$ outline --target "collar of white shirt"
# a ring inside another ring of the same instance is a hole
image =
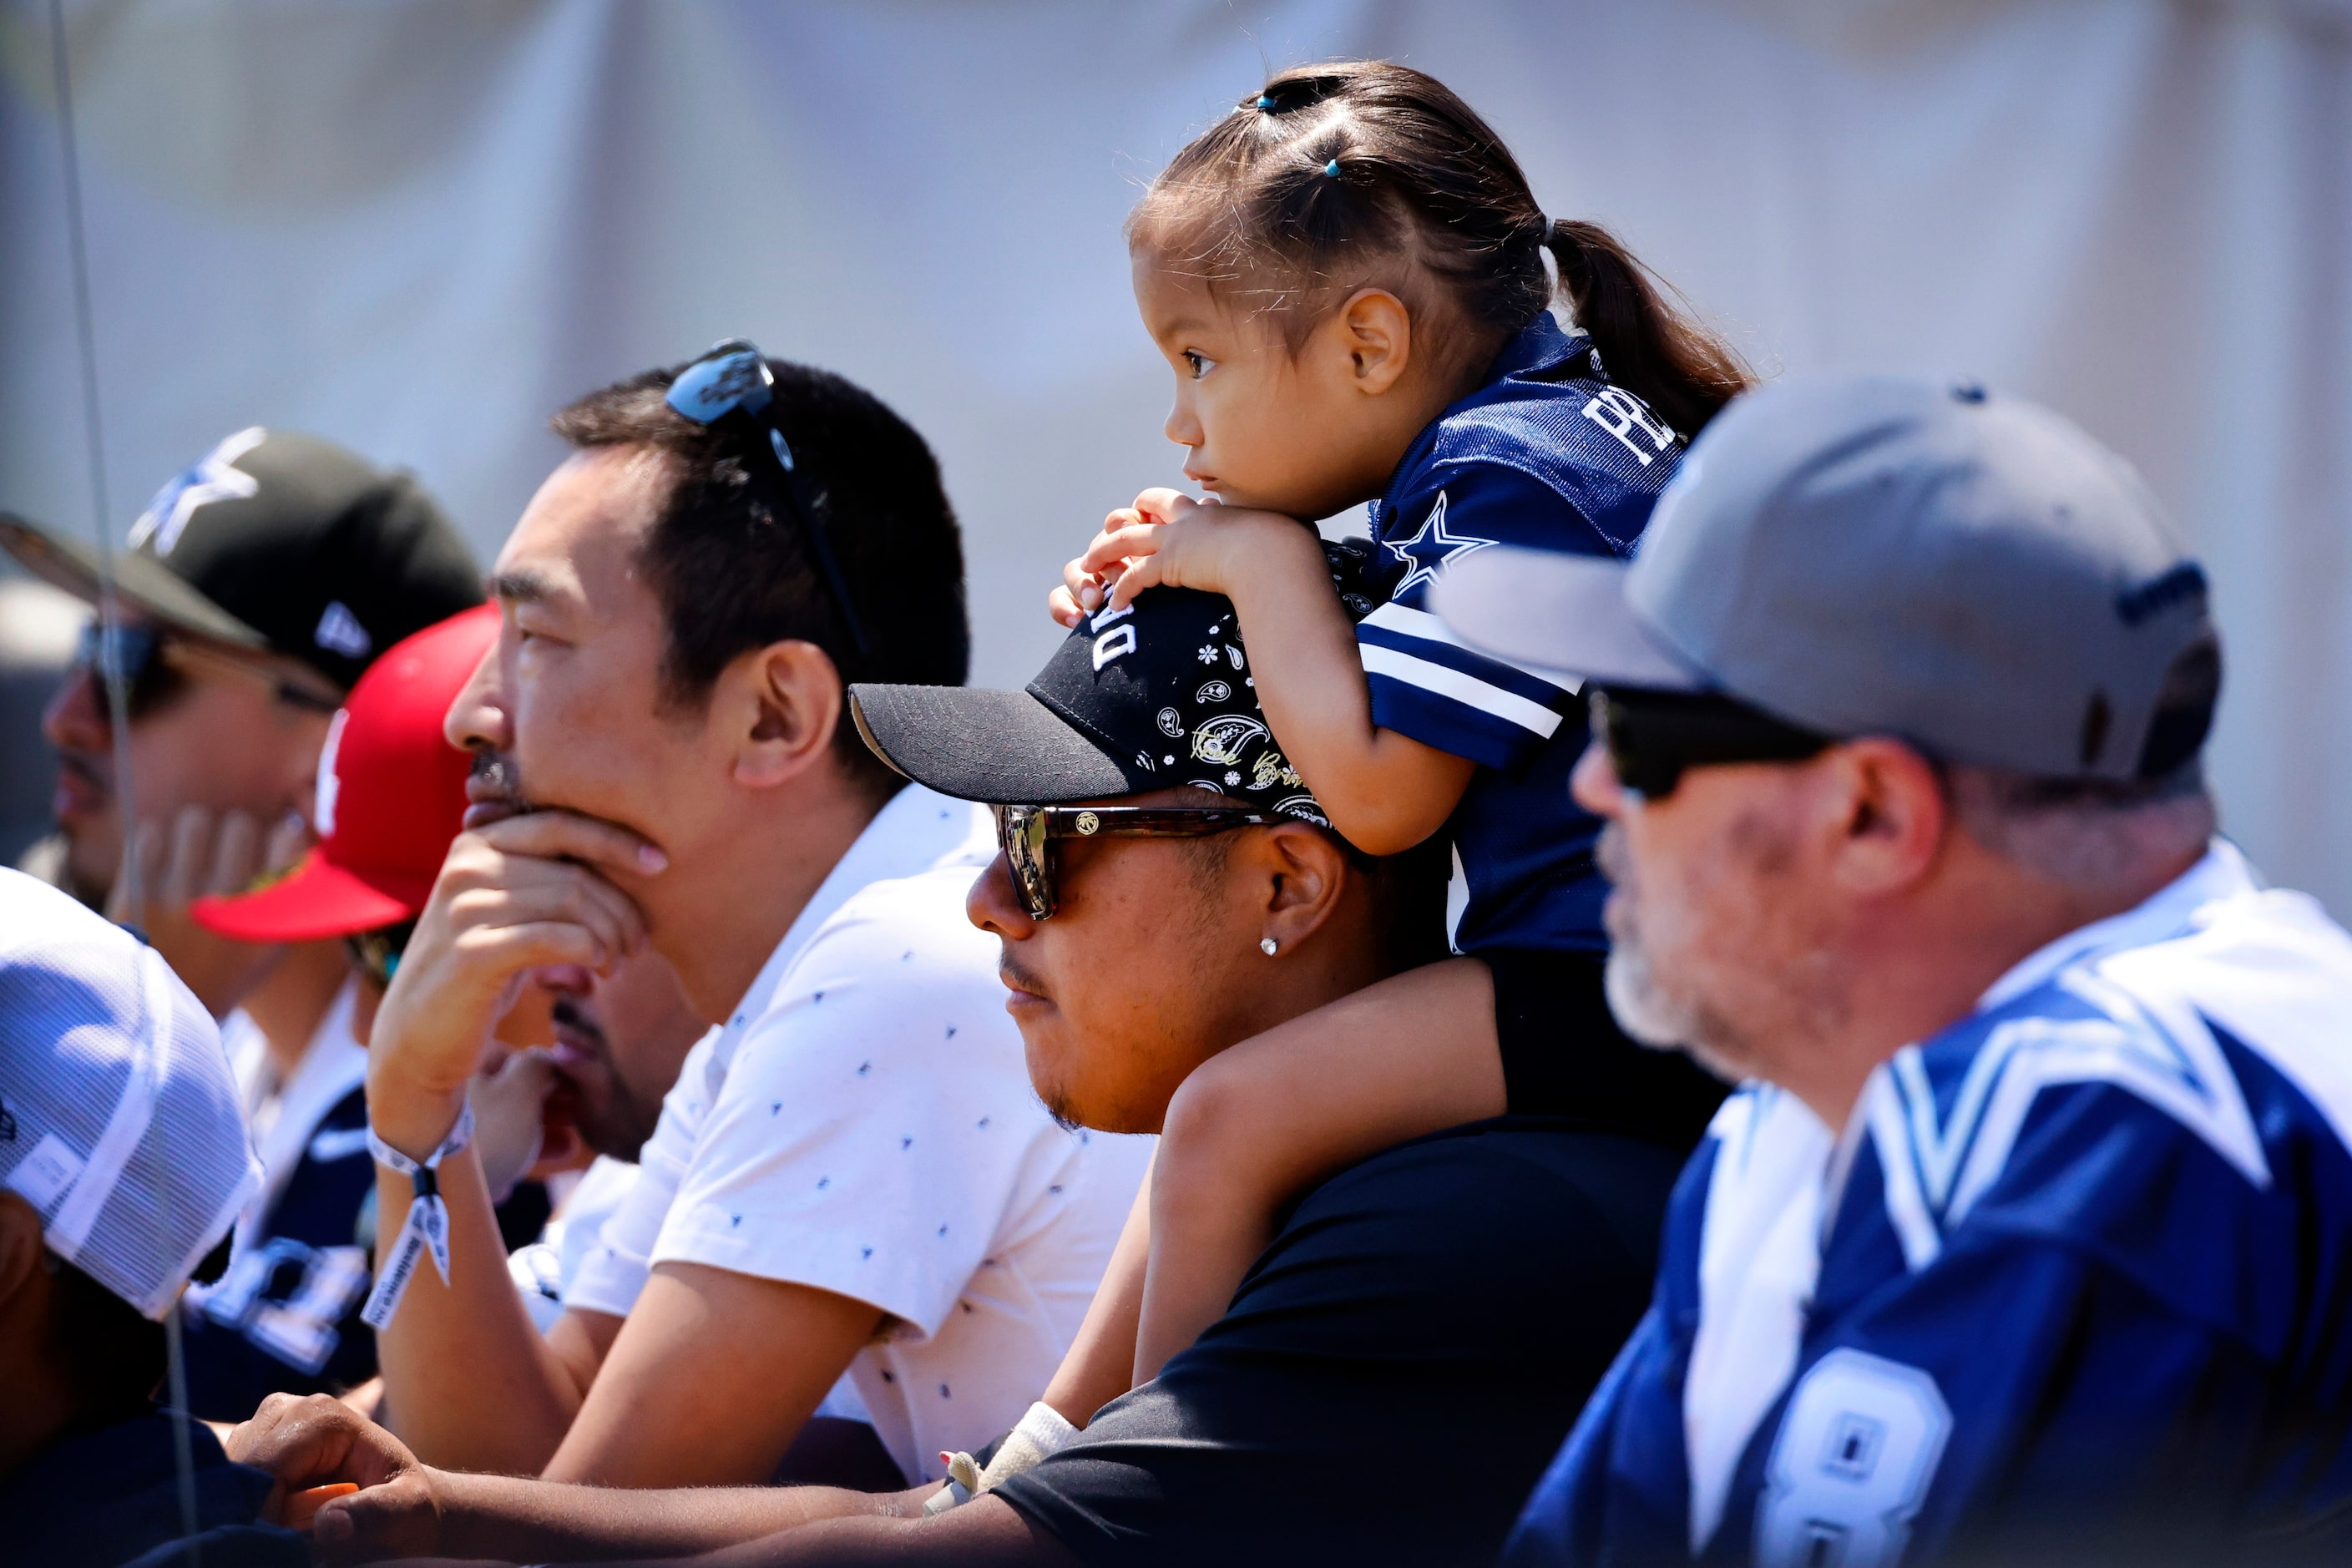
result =
[[[949,864],[983,866],[996,853],[991,817],[985,808],[947,797],[919,784],[908,784],[887,803],[837,862],[803,908],[730,1015],[728,1028],[738,1030],[764,1013],[780,980],[811,939],[850,898],[871,883],[909,877]]]

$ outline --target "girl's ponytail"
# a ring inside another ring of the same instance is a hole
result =
[[[1748,384],[1745,372],[1725,343],[1667,303],[1645,268],[1615,237],[1595,224],[1564,220],[1551,223],[1544,243],[1553,257],[1578,324],[1595,343],[1609,380],[1641,397],[1668,425],[1687,437],[1693,436]]]
[[[1551,306],[1556,284],[1541,253],[1549,250],[1579,324],[1593,340],[1610,380],[1647,402],[1662,420],[1690,437],[1748,382],[1738,357],[1696,321],[1667,304],[1649,272],[1606,230],[1584,222],[1547,223],[1521,169],[1494,132],[1457,95],[1421,71],[1390,62],[1354,60],[1300,67],[1281,73],[1181,150],[1129,218],[1129,238],[1218,289],[1234,289],[1277,321],[1296,350],[1326,305],[1369,283],[1395,289],[1413,306],[1450,304],[1459,328],[1428,334],[1467,392],[1503,344]]]

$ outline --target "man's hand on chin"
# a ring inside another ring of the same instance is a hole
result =
[[[537,968],[568,963],[604,972],[646,945],[646,919],[634,900],[604,873],[609,869],[642,879],[665,869],[667,860],[655,845],[619,826],[558,809],[507,817],[469,829],[455,840],[371,1030],[368,1095],[372,1121],[380,1137],[416,1159],[429,1153],[453,1126],[492,1031]]]
[[[262,1512],[266,1521],[297,1526],[308,1512],[314,1552],[326,1563],[363,1563],[430,1552],[438,1548],[443,1505],[435,1472],[423,1466],[393,1435],[325,1394],[299,1397],[278,1393],[266,1398],[252,1418],[235,1428],[225,1446],[231,1459],[266,1471],[276,1483]],[[359,1489],[320,1501],[305,1493],[345,1484]]]

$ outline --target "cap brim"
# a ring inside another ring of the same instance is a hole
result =
[[[984,803],[1036,805],[1110,797],[1133,793],[1135,786],[1116,761],[1030,692],[929,686],[858,684],[849,690],[853,714],[862,738],[883,761],[909,778],[949,796]]]
[[[1713,683],[1639,624],[1623,595],[1628,565],[1617,560],[1495,546],[1468,553],[1438,576],[1430,592],[1433,609],[1465,643],[1516,663],[1588,683],[1672,690],[1705,690]]]
[[[234,941],[259,943],[318,941],[375,930],[415,918],[430,894],[430,879],[388,875],[370,877],[328,862],[315,847],[290,875],[255,892],[229,897],[209,896],[192,901],[190,915],[207,931]]]
[[[269,643],[263,634],[226,611],[151,555],[130,550],[116,550],[110,562],[114,590],[119,599],[151,617],[209,638],[238,647],[266,648]],[[14,514],[0,513],[0,545],[37,577],[89,603],[98,602],[103,582],[95,547],[89,542],[51,531]]]

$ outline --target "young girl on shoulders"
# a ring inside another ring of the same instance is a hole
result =
[[[1383,856],[1448,832],[1467,891],[1452,960],[1402,974],[1225,1052],[1192,1074],[1171,1107],[1150,1192],[1149,1259],[1130,1367],[1120,1331],[1137,1291],[1131,1244],[1047,1401],[1076,1423],[1189,1343],[1221,1313],[1286,1203],[1334,1170],[1405,1138],[1507,1112],[1578,1116],[1688,1146],[1722,1091],[1679,1056],[1642,1051],[1616,1030],[1602,995],[1604,881],[1593,863],[1598,823],[1571,802],[1567,781],[1587,736],[1579,695],[1552,676],[1471,650],[1424,607],[1429,583],[1451,563],[1494,543],[1627,556],[1691,436],[1746,383],[1732,353],[1664,303],[1636,260],[1598,226],[1544,218],[1517,164],[1482,119],[1434,79],[1392,63],[1352,62],[1287,70],[1185,149],[1152,185],[1129,223],[1136,292],[1146,326],[1177,374],[1168,430],[1209,502],[1153,489],[1111,519],[1054,596],[1063,624],[1160,583],[1220,593],[1235,604],[1256,692],[1276,741],[1347,840]],[[1374,583],[1387,597],[1355,624],[1336,597],[1312,520],[1370,501]],[[1564,291],[1579,331],[1564,331],[1549,310]]]

